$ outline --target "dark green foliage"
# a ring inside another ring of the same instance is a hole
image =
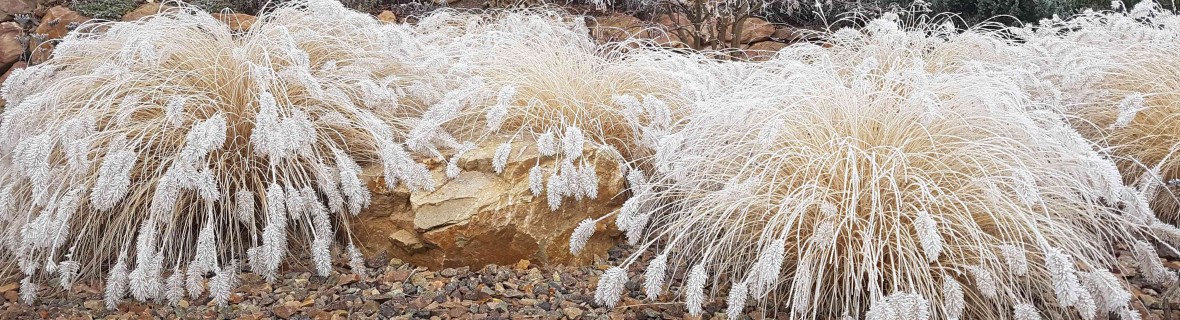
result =
[[[72,9],[82,15],[97,19],[118,20],[125,14],[137,8],[142,3],[137,0],[73,0],[68,4]]]
[[[280,4],[287,2],[286,0],[193,0],[190,3],[209,12],[218,12],[224,9],[239,13],[245,13],[255,15],[259,12],[268,8],[273,8]],[[390,8],[395,0],[339,0],[346,7],[358,11],[366,13],[376,13]]]
[[[1007,16],[994,19],[995,21],[1005,23],[1014,23],[1013,17],[1027,23],[1034,22],[1057,15],[1064,18],[1089,8],[1097,10],[1109,10],[1112,3],[1108,0],[929,0],[930,8],[935,12],[949,12],[958,14],[969,23],[975,23],[999,16]],[[1125,0],[1124,3],[1128,8],[1139,2],[1139,0]],[[1172,4],[1167,0],[1159,1],[1165,8],[1171,8]]]

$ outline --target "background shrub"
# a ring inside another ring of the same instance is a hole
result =
[[[136,0],[74,0],[69,3],[69,7],[82,15],[97,19],[116,20],[121,19],[123,15],[137,8],[143,2]]]

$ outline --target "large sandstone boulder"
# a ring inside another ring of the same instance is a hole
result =
[[[0,24],[0,70],[4,70],[13,64],[20,60],[25,51],[25,45],[20,42],[19,37],[23,32],[20,26],[15,22],[5,22]]]
[[[0,21],[11,21],[16,14],[27,13],[32,13],[36,8],[37,4],[37,0],[0,0]]]
[[[775,33],[776,29],[774,25],[760,18],[754,17],[750,17],[742,20],[742,26],[739,31],[739,44],[748,44],[761,41],[769,40],[771,36]],[[733,33],[730,28],[732,25],[725,27],[723,32],[719,35],[720,41],[730,42],[733,38]]]
[[[605,152],[588,148],[584,153],[587,161],[594,164],[599,178],[597,199],[565,199],[559,210],[551,211],[544,194],[534,198],[529,188],[529,170],[538,163],[549,172],[555,167],[553,157],[541,157],[531,142],[513,142],[513,151],[503,174],[495,174],[492,168],[492,160],[497,144],[490,143],[467,153],[459,162],[463,172],[448,182],[443,172],[445,164],[431,164],[435,180],[440,182],[435,192],[410,192],[401,187],[395,190],[386,190],[380,168],[366,168],[366,176],[376,177],[369,184],[373,197],[372,205],[351,222],[360,247],[368,253],[387,252],[392,256],[418,265],[436,268],[467,266],[478,268],[488,264],[509,264],[524,260],[546,264],[575,264],[588,263],[614,245],[619,235],[609,220],[598,223],[598,230],[580,255],[569,254],[569,238],[573,229],[584,219],[601,217],[617,209],[623,203],[624,179],[616,159]]]
[[[35,29],[34,33],[39,34],[45,34],[47,40],[63,38],[70,31],[70,27],[78,25],[91,19],[68,8],[61,6],[55,6],[47,10],[42,18],[39,26]]]
[[[755,61],[764,61],[772,59],[777,52],[788,45],[784,43],[771,41],[765,41],[761,42],[755,43],[745,49],[746,54],[749,59]]]
[[[615,13],[610,15],[596,18],[589,23],[591,35],[598,43],[616,42],[631,39],[643,39],[653,41],[655,45],[672,48],[680,48],[693,47],[694,42],[691,36],[692,24],[686,20],[670,20],[676,18],[684,19],[683,16],[671,17],[665,15],[655,22],[646,22],[630,15],[619,13]],[[684,23],[684,25],[676,25],[676,23]]]

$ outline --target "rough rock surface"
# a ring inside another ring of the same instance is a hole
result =
[[[544,194],[534,198],[529,187],[529,170],[538,162],[548,173],[554,169],[553,157],[541,157],[531,142],[515,141],[513,151],[502,174],[493,173],[492,159],[498,144],[489,143],[465,154],[458,163],[462,171],[456,178],[448,180],[444,175],[445,165],[434,162],[432,173],[439,184],[434,192],[410,192],[403,187],[393,190],[386,189],[379,167],[367,168],[365,174],[374,178],[369,184],[373,197],[372,205],[352,222],[361,247],[368,253],[384,252],[415,264],[434,268],[467,266],[478,268],[488,264],[509,264],[524,259],[546,264],[555,263],[578,264],[588,262],[594,254],[601,254],[613,245],[618,235],[609,221],[599,222],[599,230],[589,241],[584,252],[576,256],[569,253],[569,237],[573,229],[584,219],[604,216],[621,206],[623,199],[616,196],[624,191],[624,179],[614,158],[589,148],[584,151],[586,160],[595,166],[599,179],[597,198],[578,201],[567,197],[557,211],[551,211]]]
[[[769,40],[776,30],[774,25],[762,19],[754,17],[750,17],[742,21],[742,26],[739,31],[739,44],[748,44],[760,41]],[[730,26],[725,26],[725,30],[719,36],[720,40],[728,42],[733,39],[733,33],[730,29]]]
[[[14,15],[22,13],[31,13],[36,9],[38,0],[0,0],[0,21],[11,21]]]
[[[778,51],[786,47],[788,44],[771,41],[764,41],[751,44],[746,50],[747,57],[751,60],[758,61],[763,61],[771,59]]]
[[[4,70],[18,61],[25,51],[24,45],[21,44],[18,38],[23,32],[21,27],[15,22],[5,22],[0,24],[0,70]]]
[[[40,23],[33,33],[40,34],[45,34],[47,39],[58,39],[64,37],[70,30],[71,24],[76,25],[91,19],[82,15],[66,7],[60,6],[54,6],[48,10],[42,18]]]

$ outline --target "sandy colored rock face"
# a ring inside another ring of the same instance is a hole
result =
[[[548,172],[552,172],[554,161],[551,157],[541,157],[530,142],[514,142],[512,155],[503,173],[495,174],[492,169],[492,157],[497,144],[485,145],[466,154],[459,162],[463,172],[454,179],[448,181],[443,173],[443,164],[432,169],[435,179],[440,182],[435,192],[409,192],[403,187],[393,190],[384,189],[380,168],[367,168],[365,174],[374,178],[369,184],[374,203],[351,223],[359,244],[367,253],[387,252],[392,256],[418,265],[437,268],[468,266],[479,268],[489,264],[511,264],[523,259],[544,264],[572,264],[589,262],[615,244],[619,235],[610,221],[599,222],[599,231],[590,240],[584,252],[576,256],[569,254],[569,234],[583,219],[604,216],[620,207],[624,199],[618,196],[624,189],[624,180],[616,160],[592,149],[585,150],[586,161],[594,164],[599,177],[599,195],[597,199],[584,199],[580,201],[567,197],[558,211],[551,211],[544,195],[534,197],[529,188],[529,170],[538,162]]]
[[[742,26],[739,31],[740,35],[738,39],[740,44],[749,44],[755,42],[767,40],[775,33],[776,29],[774,25],[762,19],[754,17],[750,17],[742,21]],[[733,37],[733,33],[727,25],[725,31],[718,36],[723,41],[729,42]]]
[[[763,41],[751,45],[746,51],[747,56],[752,60],[757,61],[762,61],[769,60],[780,50],[787,46],[787,44],[778,42],[768,41]]]
[[[0,24],[0,70],[6,68],[19,60],[24,52],[24,47],[17,38],[22,32],[20,26],[14,22],[5,22]]]
[[[8,21],[12,19],[14,15],[22,13],[29,13],[33,12],[37,5],[37,1],[33,0],[0,0],[0,21]]]

